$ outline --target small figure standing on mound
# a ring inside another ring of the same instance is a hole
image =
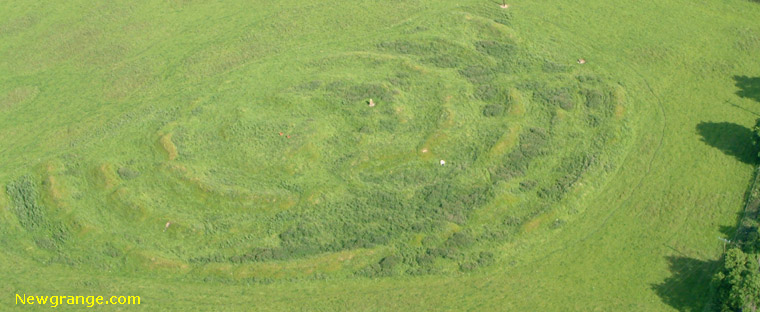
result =
[[[581,65],[586,63],[586,60],[582,58],[577,60],[578,64],[582,64]]]
[[[374,101],[371,99],[369,99],[368,104],[369,107],[374,107],[376,105]]]

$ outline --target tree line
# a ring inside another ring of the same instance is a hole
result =
[[[715,274],[713,278],[713,289],[715,290],[714,303],[715,310],[724,311],[756,311],[760,306],[760,234],[758,230],[760,223],[758,216],[758,208],[760,208],[760,186],[757,182],[758,177],[755,177],[755,182],[750,192],[744,218],[740,223],[736,237],[721,259],[721,267]],[[756,151],[760,149],[760,119],[758,119],[753,129],[753,144]],[[760,158],[760,152],[757,156]]]

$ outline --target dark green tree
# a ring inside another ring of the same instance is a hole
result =
[[[752,143],[755,148],[758,152],[758,156],[760,157],[760,119],[757,119],[755,125],[752,130],[753,135],[752,137],[753,141]]]
[[[760,264],[757,262],[760,260],[756,254],[745,253],[740,248],[731,248],[725,255],[723,259],[723,269],[714,276],[714,281],[717,288],[717,304],[716,308],[721,311],[756,311],[760,306]]]

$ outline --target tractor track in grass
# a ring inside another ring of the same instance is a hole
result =
[[[604,218],[602,222],[593,230],[587,233],[580,238],[551,251],[535,260],[547,260],[554,255],[586,241],[607,226],[610,221],[621,209],[630,205],[634,193],[638,191],[645,181],[651,174],[652,168],[660,153],[664,144],[664,139],[667,129],[667,117],[661,97],[655,92],[650,83],[643,74],[630,64],[626,64],[625,67],[637,76],[644,85],[646,89],[655,100],[658,112],[662,119],[662,125],[659,131],[659,138],[656,138],[657,143],[647,164],[647,168],[631,190],[621,202],[621,204],[612,209]],[[580,43],[584,37],[576,35],[574,32],[566,31],[562,35],[572,36],[572,42]],[[601,50],[588,43],[578,44],[590,50],[600,52]],[[526,262],[512,267],[535,265],[535,262]],[[550,21],[546,21],[559,29],[563,29],[556,22]],[[629,150],[628,155],[633,151]]]
[[[663,148],[664,144],[664,139],[667,132],[668,118],[661,96],[656,93],[648,79],[635,67],[629,63],[623,63],[625,68],[632,73],[636,75],[643,84],[648,92],[655,101],[657,107],[656,110],[661,117],[662,124],[660,128],[658,138],[654,139],[657,143],[648,162],[646,169],[627,195],[621,196],[620,204],[613,208],[595,228],[576,239],[532,260],[517,264],[508,269],[507,272],[519,267],[537,266],[539,261],[545,263],[551,259],[555,259],[556,254],[564,252],[585,242],[607,227],[612,219],[624,208],[629,208],[635,195],[647,179],[651,176],[653,167]],[[578,43],[578,45],[589,51],[594,51],[601,54],[602,50],[582,40],[586,38],[578,35],[576,32],[564,31],[562,36],[572,37],[571,41]],[[546,22],[554,26],[558,29],[564,29],[554,21],[548,20]],[[688,274],[689,278],[702,272],[698,270],[691,270]],[[711,272],[715,271],[719,263],[715,261],[710,268]],[[713,298],[710,296],[706,296],[701,301],[706,304]],[[492,275],[487,278],[489,282],[495,278]],[[647,143],[645,141],[634,146],[637,147]],[[753,186],[757,179],[753,177]],[[746,204],[743,211],[746,215]],[[633,151],[629,149],[628,156]]]
[[[605,218],[597,228],[578,240],[578,243],[588,240],[592,236],[607,225],[612,217],[622,208],[629,205],[633,196],[643,184],[646,179],[650,176],[654,163],[663,147],[667,124],[667,118],[661,98],[656,94],[650,84],[643,75],[630,65],[626,66],[639,76],[646,86],[648,91],[656,100],[657,106],[662,119],[662,124],[657,145],[654,150],[652,155],[647,164],[647,169],[639,180],[619,206],[615,207]]]

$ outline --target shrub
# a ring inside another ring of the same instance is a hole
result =
[[[46,208],[38,202],[39,195],[36,185],[30,176],[23,176],[5,186],[6,191],[12,202],[13,206],[12,210],[17,217],[19,224],[26,230],[36,235],[35,240],[38,247],[42,249],[53,250],[58,249],[59,244],[67,240],[69,235],[68,228],[61,223],[51,222],[48,218]]]
[[[509,104],[509,93],[507,89],[499,85],[491,84],[484,84],[477,87],[474,94],[475,98],[479,99],[483,101],[488,102],[495,104],[505,105]]]
[[[30,176],[23,176],[12,182],[6,186],[6,191],[13,203],[13,210],[16,215],[21,226],[29,231],[36,230],[46,223],[44,207],[38,203],[37,199],[39,195],[35,185]]]
[[[122,256],[123,255],[122,251],[111,243],[107,242],[103,247],[103,254],[104,254],[112,258],[118,258]]]
[[[418,41],[410,41],[400,40],[398,41],[388,42],[384,42],[377,45],[377,48],[380,50],[394,52],[404,54],[414,54],[416,55],[425,54],[430,51],[430,46],[426,45],[422,42]]]
[[[368,240],[362,237],[363,238],[352,238],[347,240],[343,242],[342,246],[340,248],[336,248],[339,250],[346,249],[371,248],[375,246],[375,244],[374,244]]]
[[[501,60],[505,60],[510,58],[514,55],[517,48],[515,44],[493,41],[479,41],[475,43],[475,48],[480,52]]]
[[[355,273],[359,275],[370,277],[387,276],[392,274],[394,268],[398,266],[401,262],[401,258],[396,255],[392,255],[382,258],[378,263],[374,263],[367,266]]]
[[[504,105],[494,104],[489,104],[484,106],[483,111],[483,115],[487,117],[497,117],[503,115],[505,109]]]
[[[117,172],[122,179],[126,180],[130,180],[135,178],[139,176],[140,172],[128,167],[122,167],[117,170]]]
[[[412,85],[410,79],[409,79],[411,75],[405,72],[398,72],[392,77],[388,78],[388,82],[392,85],[402,89],[403,90],[408,90],[408,88]]]
[[[545,61],[542,67],[542,70],[547,73],[559,73],[566,72],[569,68],[567,65],[556,63],[552,61]]]
[[[421,254],[417,256],[416,260],[416,264],[423,267],[429,266],[433,264],[435,260],[435,256],[431,254],[426,252]]]
[[[386,42],[378,44],[377,48],[382,51],[411,55],[422,57],[421,62],[442,68],[456,68],[461,67],[465,64],[471,64],[479,61],[477,54],[457,44],[441,39],[433,39],[429,40],[401,41]]]
[[[511,25],[511,21],[510,21],[509,17],[500,17],[494,19],[494,22],[504,25],[509,26]]]
[[[369,277],[376,277],[381,275],[383,271],[382,270],[382,269],[378,263],[373,263],[363,268],[357,272],[355,273],[358,275]]]
[[[438,258],[438,257],[453,260],[457,260],[461,258],[462,254],[458,249],[450,247],[446,247],[444,248],[432,248],[427,250],[427,252],[430,256]]]
[[[213,255],[198,257],[191,258],[187,261],[190,263],[196,263],[200,264],[211,263],[220,263],[226,261],[232,261],[230,257],[226,257],[220,254],[213,254]]]
[[[427,217],[432,217],[439,220],[443,218],[452,221],[463,222],[470,210],[481,205],[490,197],[490,189],[486,186],[473,186],[465,188],[458,188],[447,182],[442,182],[424,187],[420,192],[424,202],[418,208],[418,212]]]
[[[541,198],[556,200],[561,199],[593,164],[596,163],[596,157],[593,155],[581,155],[583,156],[565,159],[562,163],[564,164],[557,170],[563,173],[554,183],[547,187],[542,188],[538,193]]]
[[[555,229],[559,228],[564,225],[566,221],[562,219],[555,219],[550,226],[551,229]]]
[[[437,67],[444,68],[456,68],[462,66],[464,62],[462,61],[461,57],[454,55],[447,55],[439,55],[423,59],[422,62],[430,64]]]
[[[391,256],[384,257],[379,263],[381,270],[386,271],[392,270],[395,266],[399,264],[401,259],[398,256],[394,255],[389,255]]]
[[[574,106],[574,101],[573,96],[568,88],[548,89],[543,89],[543,88],[538,91],[534,92],[534,99],[543,103],[551,105],[558,106],[566,110],[571,110]]]
[[[590,114],[586,116],[586,124],[590,127],[594,128],[599,126],[602,122],[602,119],[599,117],[593,114]]]
[[[41,249],[46,250],[52,251],[56,250],[57,246],[56,242],[52,239],[47,237],[39,237],[34,240],[37,247]]]
[[[259,262],[263,261],[272,260],[279,260],[286,259],[288,255],[288,252],[279,248],[255,248],[252,250],[242,255],[229,257],[228,260],[233,263]]]
[[[517,217],[513,216],[507,216],[502,223],[504,226],[511,227],[517,227],[521,225],[523,221],[522,218]]]
[[[459,248],[462,247],[468,247],[474,243],[474,239],[468,233],[460,232],[455,232],[446,242],[446,246]]]
[[[383,131],[392,133],[395,131],[399,124],[397,120],[390,118],[384,118],[379,121],[379,123],[378,127],[380,131]]]
[[[555,95],[551,98],[551,103],[557,105],[563,109],[567,110],[571,110],[574,106],[574,102],[572,96],[565,90],[561,90],[563,91],[560,91]]]
[[[498,241],[502,242],[509,238],[512,233],[507,229],[500,229],[486,228],[484,232],[478,237],[478,241]]]
[[[492,179],[501,180],[507,180],[524,175],[530,163],[535,157],[546,154],[548,151],[547,145],[549,136],[543,128],[530,128],[529,130],[520,134],[520,143],[517,149],[508,154],[505,161],[497,165],[491,172]]]
[[[602,79],[598,76],[591,74],[584,74],[582,75],[578,75],[576,78],[579,82],[584,83],[597,83],[602,82]]]
[[[315,80],[303,83],[302,83],[291,88],[289,89],[296,92],[305,91],[311,91],[316,90],[322,86],[323,82],[318,80]]]
[[[295,254],[307,254],[312,250],[320,250],[321,245],[317,237],[317,232],[313,225],[307,225],[304,223],[290,228],[279,235],[283,247]]]
[[[546,147],[548,142],[549,136],[547,132],[544,128],[535,128],[529,128],[528,131],[521,133],[519,137],[520,143],[519,149],[528,157],[533,157],[546,154],[548,151]]]
[[[472,83],[480,85],[489,82],[495,78],[495,72],[491,69],[487,67],[480,65],[473,65],[465,68],[459,71],[460,75],[461,75]]]
[[[582,91],[583,94],[586,100],[585,102],[586,106],[592,109],[598,109],[604,106],[609,100],[605,93],[598,90],[591,89],[587,89]]]
[[[466,261],[466,262],[461,263],[459,267],[460,271],[466,272],[470,272],[475,270],[476,268],[477,270],[477,264],[474,262],[470,261]]]
[[[524,191],[528,191],[534,188],[537,184],[538,183],[534,180],[524,180],[526,181],[521,181],[519,185],[520,190],[524,192]]]
[[[459,267],[460,271],[466,272],[470,272],[482,267],[490,265],[494,262],[494,257],[493,253],[484,251],[470,258],[474,259],[462,262]]]
[[[494,262],[494,254],[491,252],[485,251],[483,251],[479,253],[477,261],[478,266],[482,267],[490,265]]]

